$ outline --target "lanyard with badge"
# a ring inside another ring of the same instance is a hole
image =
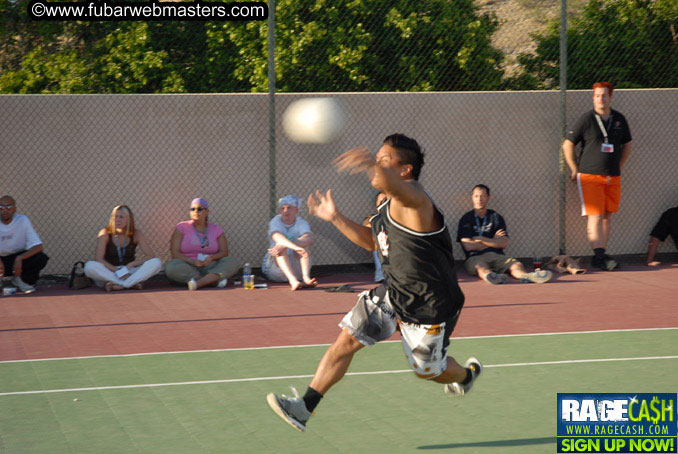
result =
[[[608,142],[608,137],[607,130],[603,124],[603,122],[599,114],[596,113],[595,116],[600,129],[603,134],[604,138],[604,142],[602,143],[601,152],[606,153],[614,153],[614,145]],[[607,125],[611,125],[612,121],[612,116],[611,114]]]
[[[476,230],[479,236],[483,236],[482,235],[485,231],[489,217],[487,213],[486,213],[483,219],[483,221],[482,225],[481,225],[479,217],[475,213],[474,216],[475,216]]]
[[[193,225],[194,229],[203,249],[209,246],[209,242],[208,231],[209,225],[206,225],[205,229],[205,233],[203,234],[200,233],[195,225]]]
[[[194,224],[193,226],[195,230],[196,235],[200,242],[203,249],[209,246],[209,240],[208,233],[209,224],[206,224],[205,233],[201,234],[197,229]],[[202,261],[206,260],[209,254],[199,253],[197,255],[197,260]]]
[[[119,263],[122,267],[123,263],[123,258],[125,255],[126,250],[127,246],[130,243],[126,243],[121,249],[120,244],[118,236],[114,237],[114,241],[119,259]]]

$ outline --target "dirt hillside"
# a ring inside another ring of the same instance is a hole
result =
[[[493,46],[505,54],[506,59],[503,65],[507,72],[507,76],[514,75],[518,68],[517,58],[520,53],[529,53],[534,52],[536,45],[531,35],[537,32],[543,32],[551,21],[560,16],[560,1],[556,0],[474,0],[482,13],[493,12],[499,21],[500,25],[493,38]],[[568,0],[568,10],[570,14],[580,11],[586,3],[586,0]]]

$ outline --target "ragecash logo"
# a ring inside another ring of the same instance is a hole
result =
[[[678,393],[557,393],[557,452],[595,453],[678,453]]]

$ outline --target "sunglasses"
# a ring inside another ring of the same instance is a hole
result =
[[[206,208],[202,207],[192,207],[191,206],[190,211],[194,211],[203,212],[201,211],[206,210]]]
[[[13,208],[15,207],[12,205],[0,205],[0,210],[9,210]]]

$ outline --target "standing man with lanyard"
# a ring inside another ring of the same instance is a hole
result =
[[[563,145],[564,157],[571,171],[571,179],[577,182],[581,202],[582,216],[587,216],[587,236],[594,253],[591,266],[610,271],[618,267],[618,263],[606,254],[606,248],[610,233],[611,215],[618,211],[621,192],[621,171],[631,152],[631,134],[625,117],[620,113],[610,108],[613,86],[608,82],[598,82],[593,85],[593,109],[580,117],[573,128],[568,130]],[[581,152],[577,158],[574,147],[581,142]]]

